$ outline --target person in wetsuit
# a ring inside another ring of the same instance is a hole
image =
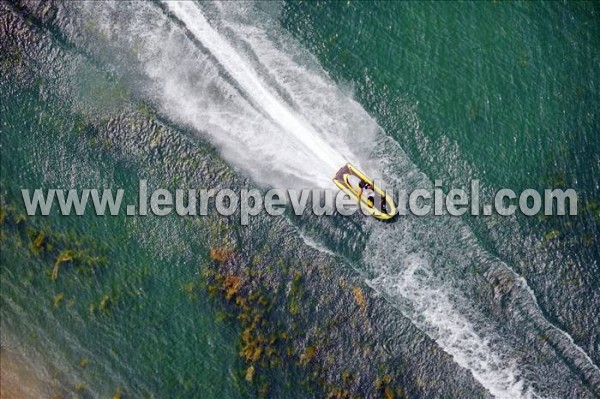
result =
[[[359,198],[362,198],[363,193],[365,194],[368,202],[371,207],[375,206],[374,205],[374,195],[373,186],[370,184],[361,180],[359,183],[360,192],[359,193]]]
[[[373,186],[370,184],[361,180],[359,183],[360,190],[359,194],[359,198],[361,198],[363,193],[366,195],[368,202],[370,206],[374,207],[374,196],[375,194],[373,190]],[[381,198],[380,211],[387,213],[387,202],[384,194]]]

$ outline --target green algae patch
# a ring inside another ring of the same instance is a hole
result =
[[[57,294],[53,299],[53,304],[54,308],[59,308],[64,298],[64,293],[60,292],[62,293]]]
[[[556,229],[549,231],[548,233],[544,235],[542,239],[541,238],[542,243],[545,243],[550,241],[553,240],[559,236],[560,232]]]
[[[103,245],[92,239],[78,234],[72,231],[66,233],[52,229],[50,223],[32,216],[25,216],[14,207],[6,203],[6,199],[3,196],[0,200],[4,221],[0,224],[3,238],[5,242],[10,236],[10,244],[19,248],[26,242],[30,255],[50,265],[49,278],[53,281],[58,279],[61,266],[68,263],[74,265],[79,273],[93,274],[100,268],[107,264],[107,258],[99,253],[105,252]]]
[[[87,357],[83,357],[79,359],[78,365],[82,368],[87,368],[87,367],[89,364],[89,359]]]
[[[2,214],[2,223],[0,223],[0,245],[2,250],[16,254],[25,261],[27,266],[19,271],[21,284],[32,285],[43,284],[44,279],[55,284],[64,279],[66,284],[56,286],[56,291],[73,287],[80,283],[82,277],[88,277],[91,285],[98,272],[108,264],[107,249],[102,243],[72,230],[64,231],[56,229],[48,219],[34,216],[27,216],[20,212],[4,194],[0,196],[0,207]],[[52,298],[52,308],[57,309],[63,306],[67,292],[59,291]],[[75,303],[70,299],[66,304],[70,307]]]
[[[105,294],[100,301],[98,309],[103,312],[107,312],[110,308],[112,301],[111,297]]]

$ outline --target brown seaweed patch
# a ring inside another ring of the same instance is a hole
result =
[[[65,250],[60,253],[55,261],[51,276],[51,280],[55,281],[58,277],[59,270],[62,263],[72,261],[73,259],[73,251],[67,250]]]
[[[0,222],[2,243],[10,246],[16,250],[26,249],[30,258],[39,260],[41,265],[48,264],[52,267],[46,272],[51,281],[56,281],[59,277],[59,273],[66,263],[73,266],[68,269],[74,270],[81,274],[93,275],[99,267],[107,264],[107,258],[98,254],[106,251],[105,245],[89,237],[79,235],[73,231],[62,232],[53,228],[47,220],[25,215],[19,212],[16,207],[9,203],[4,195],[0,194],[0,204],[2,223]],[[34,274],[32,269],[27,269],[31,275],[28,280],[32,279]]]
[[[61,304],[64,298],[64,293],[60,293],[53,297],[53,307],[56,308],[60,307]]]
[[[47,249],[48,246],[46,237],[42,232],[38,232],[30,231],[31,235],[36,237],[32,239],[31,248],[34,253],[39,254],[45,249]]]
[[[254,377],[255,369],[253,365],[250,365],[247,369],[245,375],[245,380],[249,382],[252,382]]]
[[[391,375],[387,374],[377,378],[375,382],[375,386],[376,390],[381,394],[380,398],[391,399],[402,399],[406,397],[404,390],[400,387],[394,388],[393,379]]]
[[[234,254],[235,253],[231,250],[225,247],[219,247],[217,248],[211,248],[210,252],[209,254],[211,259],[215,261],[220,263],[224,263],[233,258]]]
[[[229,272],[225,273],[209,270],[204,270],[202,274],[207,280],[206,288],[212,296],[219,296],[231,306],[231,310],[241,324],[242,330],[239,339],[239,356],[246,362],[247,366],[243,375],[245,380],[261,386],[260,391],[268,392],[268,387],[265,383],[264,378],[258,371],[281,363],[283,343],[289,336],[287,332],[272,332],[268,319],[271,306],[271,302],[265,294],[251,289],[249,285],[249,275],[236,275]]]
[[[366,309],[367,303],[363,292],[361,288],[359,287],[353,287],[353,293],[354,299],[356,303],[361,309],[363,311]]]
[[[312,346],[307,346],[305,351],[304,353],[300,355],[300,357],[299,361],[300,365],[305,366],[314,358],[316,352],[316,348]]]

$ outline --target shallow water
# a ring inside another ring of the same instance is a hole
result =
[[[130,396],[257,396],[262,387],[245,382],[246,363],[238,356],[240,325],[223,315],[228,305],[209,299],[205,290],[187,289],[210,265],[209,248],[232,244],[245,259],[264,259],[231,266],[239,273],[254,269],[265,272],[259,280],[274,294],[274,326],[295,326],[294,346],[323,339],[314,364],[283,357],[284,366],[264,369],[271,396],[319,396],[328,391],[311,380],[310,373],[321,372],[328,383],[341,380],[351,393],[373,396],[374,377],[387,368],[409,397],[595,397],[600,393],[598,203],[600,167],[598,131],[598,8],[590,3],[473,3],[183,3],[90,3],[5,5],[2,39],[2,90],[8,100],[2,103],[2,191],[7,203],[18,204],[21,187],[124,187],[133,191],[142,177],[154,187],[204,187],[216,182],[220,187],[326,187],[337,164],[350,161],[397,188],[433,187],[433,180],[442,179],[444,188],[467,186],[470,179],[480,179],[486,199],[496,188],[575,187],[581,199],[579,217],[406,217],[391,225],[361,218],[259,217],[245,229],[211,218],[48,217],[25,221],[27,228],[43,231],[55,241],[101,257],[104,261],[76,272],[63,266],[56,282],[49,279],[53,255],[31,251],[26,227],[9,224],[2,246],[2,346],[39,361],[39,375],[50,382],[48,390],[62,395],[107,396],[118,390]],[[300,301],[301,326],[290,311],[289,271],[297,270],[306,281]],[[359,295],[342,284],[361,286],[370,304],[368,313],[348,312]],[[342,329],[323,320],[351,319]],[[351,382],[341,376],[348,367],[356,375]],[[338,304],[327,299],[341,294]],[[364,348],[376,348],[370,357]]]

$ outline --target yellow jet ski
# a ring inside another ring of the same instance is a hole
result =
[[[348,163],[339,170],[333,179],[336,186],[349,195],[353,199],[357,201],[371,216],[381,220],[387,220],[392,218],[396,213],[396,207],[391,197],[386,195],[384,191],[373,183],[374,182],[363,173],[352,165]],[[364,192],[370,190],[375,194],[369,198]]]

